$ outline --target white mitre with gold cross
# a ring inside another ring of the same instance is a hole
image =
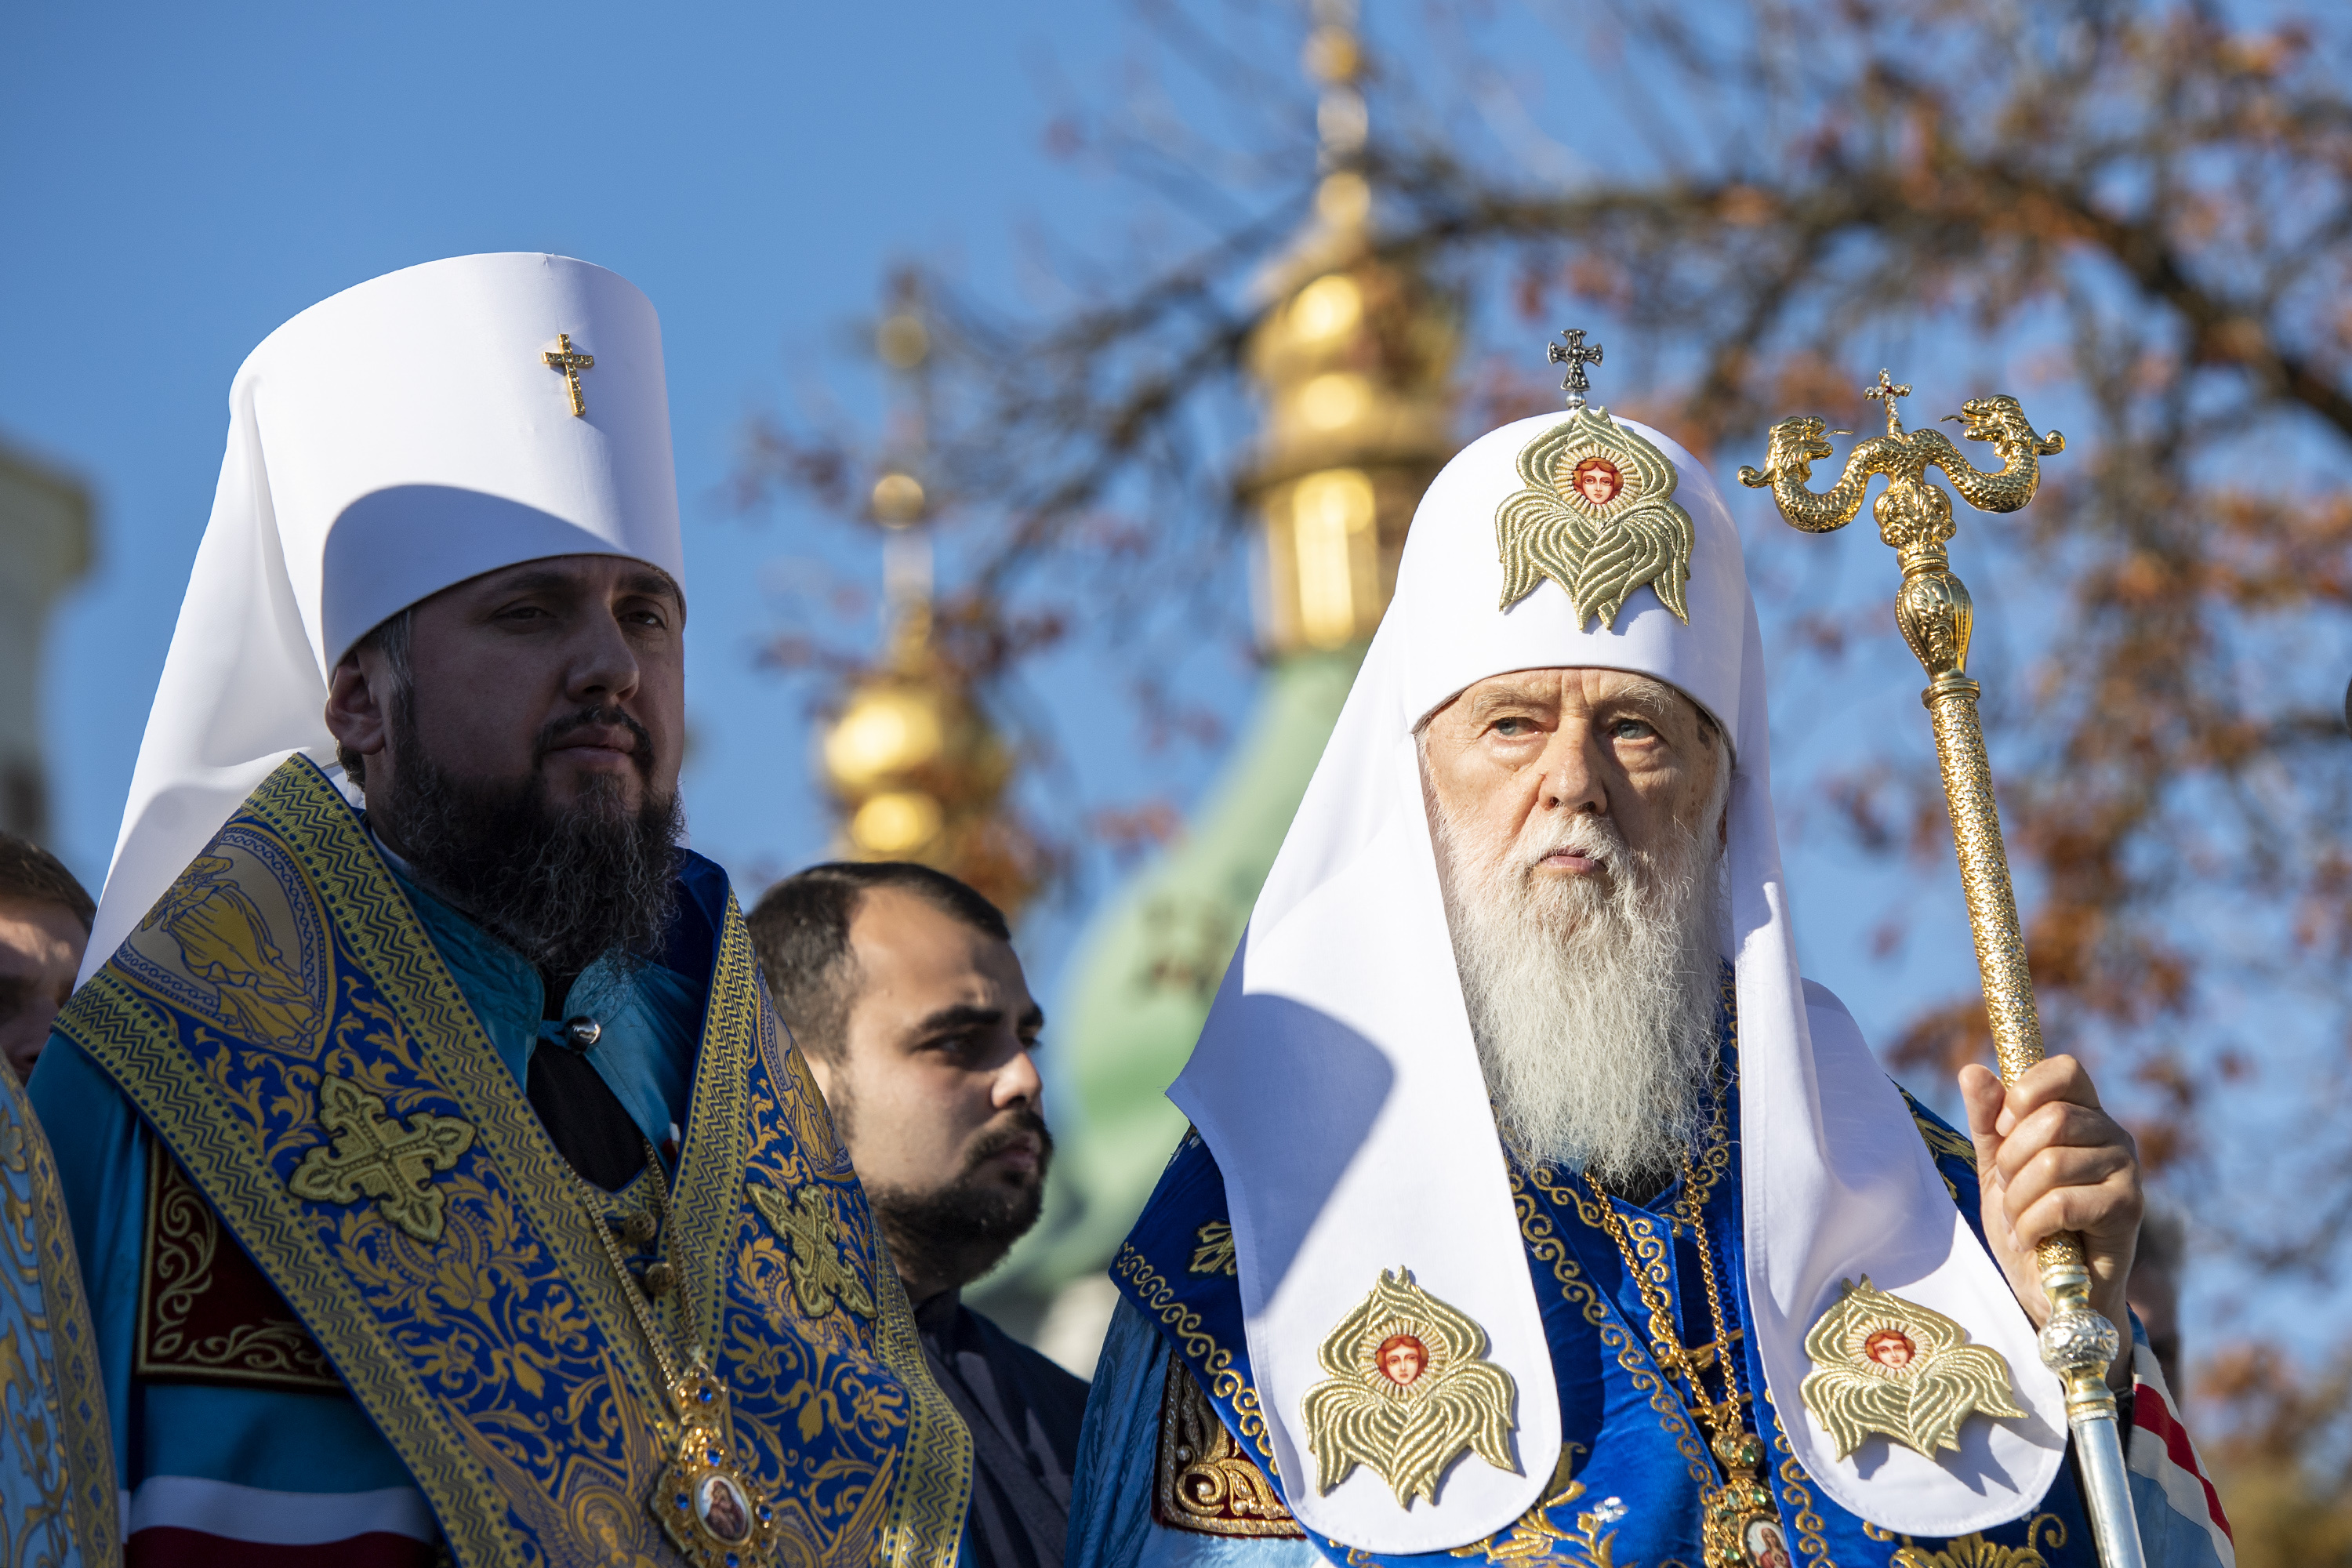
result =
[[[1256,906],[1190,1063],[1170,1092],[1216,1156],[1230,1205],[1251,1367],[1291,1509],[1308,1530],[1365,1550],[1401,1553],[1453,1549],[1503,1529],[1539,1500],[1563,1440],[1555,1376],[1449,938],[1416,756],[1415,727],[1469,684],[1513,669],[1600,666],[1671,682],[1719,721],[1735,750],[1727,868],[1740,1044],[1739,1166],[1746,1232],[1746,1314],[1794,1456],[1819,1486],[1849,1511],[1901,1534],[1954,1537],[2021,1516],[2042,1498],[2066,1449],[2062,1394],[2004,1278],[1956,1209],[1904,1104],[1841,1004],[1799,977],[1771,803],[1765,667],[1738,533],[1711,476],[1688,452],[1657,431],[1580,407],[1514,423],[1475,440],[1442,471],[1419,506],[1399,568],[1396,592]],[[1310,1394],[1333,1380],[1318,1352],[1379,1290],[1404,1287],[1475,1323],[1511,1390],[1508,1438],[1462,1448],[1429,1500],[1360,1467],[1326,1493],[1315,1484]],[[1889,1442],[1847,1457],[1801,1402],[1808,1331],[1840,1302],[1842,1281],[1866,1278],[1879,1289],[1944,1315],[2007,1363],[2023,1416],[1966,1421],[1958,1447],[1927,1456]]]
[[[531,252],[462,257],[410,268],[346,289],[297,315],[254,349],[231,383],[227,445],[215,497],[149,720],[82,974],[92,973],[257,784],[297,751],[335,773],[334,745],[322,719],[329,675],[352,645],[388,616],[460,581],[520,562],[575,553],[625,554],[685,581],[658,317],[646,296],[617,274],[576,259]]]

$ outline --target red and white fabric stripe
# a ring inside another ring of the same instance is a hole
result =
[[[2135,1388],[2132,1427],[2126,1454],[2128,1470],[2156,1482],[2174,1512],[2202,1526],[2208,1534],[2221,1568],[2235,1568],[2233,1539],[2221,1503],[2181,1422],[2156,1357],[2144,1342],[2134,1347]]]
[[[422,1494],[412,1487],[352,1493],[300,1493],[268,1490],[198,1478],[152,1476],[124,1499],[125,1568],[424,1568],[432,1562],[438,1531]]]

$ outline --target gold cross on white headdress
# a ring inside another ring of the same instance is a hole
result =
[[[567,332],[559,335],[559,350],[546,352],[542,357],[547,367],[563,372],[566,378],[572,413],[575,417],[583,417],[585,413],[584,396],[579,373],[594,366],[593,355],[572,350]]]

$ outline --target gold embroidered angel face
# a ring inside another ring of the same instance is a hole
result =
[[[1573,472],[1575,488],[1595,507],[1604,506],[1615,499],[1624,487],[1622,476],[1615,464],[1604,458],[1596,455],[1586,457],[1575,466]]]
[[[1687,622],[1685,595],[1696,531],[1689,515],[1672,499],[1679,479],[1673,463],[1657,446],[1610,418],[1604,409],[1584,406],[1537,436],[1517,456],[1517,468],[1526,487],[1505,499],[1496,516],[1496,544],[1505,576],[1499,607],[1507,611],[1549,578],[1567,594],[1580,627],[1595,617],[1608,629],[1633,593],[1646,584],[1669,611]]]
[[[1309,1389],[1301,1402],[1304,1424],[1317,1464],[1318,1491],[1329,1493],[1363,1464],[1387,1481],[1402,1508],[1423,1497],[1434,1503],[1444,1477],[1466,1451],[1516,1474],[1511,1441],[1516,1389],[1509,1373],[1487,1359],[1487,1337],[1474,1321],[1422,1289],[1408,1270],[1384,1271],[1370,1294],[1318,1346],[1318,1360],[1328,1377]]]
[[[1420,1378],[1429,1361],[1427,1349],[1418,1338],[1407,1333],[1396,1333],[1389,1336],[1380,1343],[1376,1358],[1382,1374],[1399,1387],[1409,1387]]]
[[[1875,1288],[1865,1276],[1858,1285],[1843,1281],[1842,1296],[1808,1331],[1804,1349],[1815,1366],[1799,1390],[1804,1406],[1843,1459],[1873,1435],[1883,1435],[1932,1458],[1940,1449],[1958,1447],[1957,1430],[1973,1414],[2020,1419],[2027,1414],[2015,1405],[2007,1363],[1991,1347],[1970,1344],[1960,1322],[1929,1309]]]

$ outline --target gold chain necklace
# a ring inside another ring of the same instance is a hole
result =
[[[653,1236],[646,1236],[635,1215],[622,1225],[634,1241],[658,1239],[659,1259],[646,1271],[667,1270],[677,1299],[680,1326],[692,1351],[689,1363],[681,1371],[647,1299],[647,1285],[628,1270],[612,1225],[600,1210],[598,1191],[575,1172],[576,1193],[656,1363],[678,1429],[672,1456],[645,1505],[693,1568],[764,1568],[773,1558],[776,1526],[773,1508],[747,1477],[731,1445],[730,1391],[710,1368],[697,1342],[691,1311],[691,1290],[672,1257],[672,1229],[667,1179],[657,1153],[648,1142],[645,1148],[656,1208]]]
[[[1790,1560],[1769,1489],[1757,1476],[1765,1458],[1761,1440],[1746,1427],[1740,1406],[1751,1397],[1738,1393],[1733,1343],[1701,1211],[1705,1196],[1687,1154],[1681,1163],[1685,1192],[1675,1206],[1675,1224],[1689,1226],[1697,1250],[1714,1333],[1713,1341],[1695,1347],[1685,1347],[1664,1289],[1649,1277],[1606,1190],[1589,1173],[1586,1178],[1595,1196],[1601,1226],[1617,1247],[1646,1310],[1653,1356],[1670,1382],[1678,1376],[1689,1388],[1689,1404],[1708,1436],[1710,1448],[1725,1477],[1722,1483],[1701,1493],[1702,1553],[1706,1568],[1789,1568]],[[1718,1373],[1721,1399],[1709,1399],[1702,1376],[1712,1366]],[[1714,1136],[1724,1137],[1725,1116],[1719,1098]]]

